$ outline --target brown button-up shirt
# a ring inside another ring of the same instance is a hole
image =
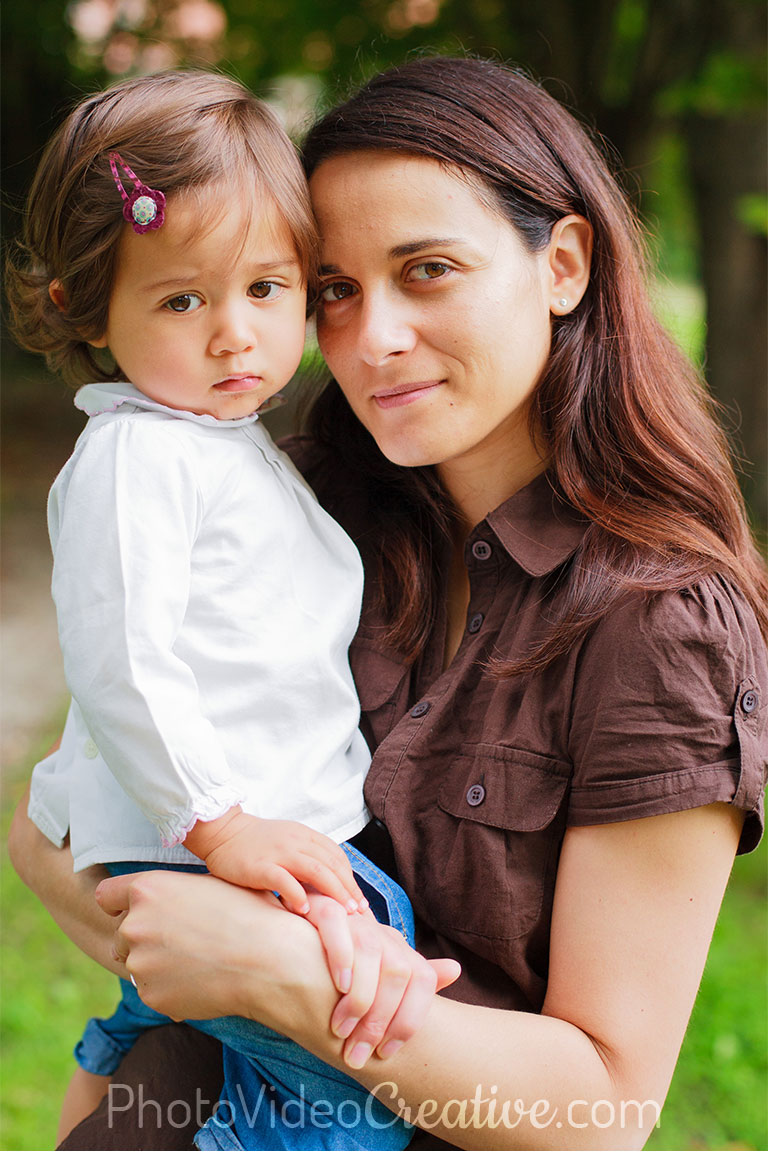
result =
[[[362,727],[374,754],[364,793],[372,814],[388,826],[400,879],[415,907],[419,948],[428,955],[455,956],[464,974],[446,995],[490,1006],[539,1011],[546,991],[551,913],[561,843],[568,826],[617,822],[728,800],[747,813],[740,848],[746,852],[759,841],[768,748],[768,660],[753,614],[737,590],[716,577],[682,593],[628,596],[566,654],[532,677],[499,678],[486,668],[490,657],[521,658],[543,634],[556,571],[572,559],[586,525],[556,497],[543,474],[475,526],[464,549],[471,590],[465,633],[449,668],[442,670],[447,617],[441,615],[423,657],[412,667],[382,645],[382,621],[376,609],[375,565],[367,525],[352,491],[328,491],[327,471],[313,468],[314,452],[295,442],[289,447],[321,500],[358,543],[366,569],[366,592],[361,625],[350,654],[363,712]]]

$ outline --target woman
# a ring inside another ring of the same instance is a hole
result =
[[[432,58],[383,74],[311,130],[304,153],[324,251],[317,337],[333,377],[310,417],[311,438],[293,443],[295,458],[323,502],[357,541],[366,567],[367,597],[352,660],[374,758],[365,791],[372,814],[389,830],[398,876],[414,902],[424,956],[453,956],[463,964],[459,981],[430,1003],[423,1026],[402,1046],[424,994],[404,984],[397,948],[374,927],[361,927],[355,988],[337,1003],[311,926],[251,893],[206,878],[160,875],[107,881],[98,891],[103,911],[125,916],[113,944],[150,1004],[174,1015],[252,1014],[353,1075],[435,1138],[463,1148],[641,1147],[656,1120],[673,1071],[734,854],[754,847],[760,837],[766,739],[766,576],[752,543],[725,447],[691,371],[650,313],[635,223],[598,154],[568,114],[522,75],[485,61]],[[91,898],[96,877],[72,880],[65,855],[43,847],[20,817],[13,845],[16,864],[77,942],[106,963],[112,932]],[[138,1057],[137,1078],[160,1067],[163,1039],[155,1036],[155,1051]],[[138,1147],[179,1147],[167,1122],[161,1140]]]

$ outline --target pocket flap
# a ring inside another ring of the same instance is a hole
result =
[[[570,765],[532,752],[491,745],[475,745],[455,758],[438,794],[438,805],[446,813],[493,827],[525,832],[541,830],[552,822],[563,800],[570,782]]]
[[[374,643],[368,644],[358,635],[350,649],[349,655],[350,663],[361,706],[362,712],[372,712],[381,707],[394,696],[404,676],[408,670],[407,665],[400,659],[386,655],[378,649]]]

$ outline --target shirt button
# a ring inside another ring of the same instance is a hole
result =
[[[485,541],[479,540],[474,543],[472,547],[472,552],[475,558],[479,560],[486,560],[492,555],[492,547]]]
[[[93,740],[89,738],[84,745],[84,753],[87,759],[95,759],[99,754],[99,749]]]
[[[477,806],[483,802],[486,793],[484,787],[480,784],[473,784],[468,790],[466,794],[467,803],[471,806]]]
[[[426,714],[429,710],[431,706],[428,701],[421,701],[412,708],[410,713],[413,718],[418,718]]]
[[[480,613],[473,614],[468,623],[468,631],[473,634],[479,631],[484,621],[484,615]]]
[[[759,697],[758,693],[752,690],[749,690],[742,695],[741,704],[743,711],[748,714],[753,712],[757,708],[759,701]]]

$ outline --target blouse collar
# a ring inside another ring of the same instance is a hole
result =
[[[548,574],[567,560],[580,545],[589,523],[558,495],[553,485],[553,477],[545,471],[489,514],[486,520],[507,553],[530,575],[538,577]]]
[[[172,408],[150,399],[133,386],[130,382],[117,381],[87,384],[77,391],[74,401],[76,407],[90,416],[96,416],[106,412],[115,412],[123,403],[153,411],[158,411],[182,419],[208,426],[234,428],[252,424],[266,411],[281,404],[282,397],[274,396],[260,407],[258,411],[238,419],[220,420],[208,414],[200,414],[181,409]]]

